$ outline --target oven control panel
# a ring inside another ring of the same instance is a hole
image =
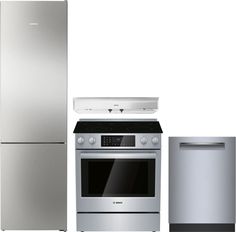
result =
[[[77,134],[76,135],[76,148],[79,149],[134,149],[160,149],[161,147],[161,135],[159,134],[99,134],[93,133],[95,134],[85,133],[79,133]]]
[[[102,135],[101,138],[101,146],[104,147],[134,147],[135,145],[135,136],[133,135],[128,135],[124,136],[120,135]]]

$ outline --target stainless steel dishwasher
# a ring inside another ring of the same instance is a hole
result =
[[[170,231],[192,231],[196,232],[201,231],[234,231],[235,215],[235,137],[169,137],[169,215]]]

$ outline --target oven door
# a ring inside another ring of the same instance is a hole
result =
[[[84,151],[76,150],[77,179],[77,212],[159,212],[160,204],[160,163],[161,159],[160,155],[160,151],[124,151],[114,150],[110,151],[106,150],[95,151],[89,150]]]

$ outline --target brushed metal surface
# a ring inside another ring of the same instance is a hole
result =
[[[143,97],[78,97],[73,99],[73,107],[75,112],[80,113],[110,113],[108,114],[114,113],[118,113],[143,114],[154,113],[157,111],[158,107],[158,102],[159,98]]]
[[[63,1],[1,1],[1,76],[0,93],[1,103],[0,107],[1,123],[1,142],[61,142],[66,141],[67,113],[67,2]]]
[[[113,149],[119,150],[120,149],[152,149],[156,150],[157,149],[161,149],[161,134],[156,133],[150,134],[152,133],[138,133],[134,134],[130,133],[101,133],[103,134],[97,133],[78,133],[76,134],[75,135],[75,143],[76,149],[102,149],[106,150]],[[117,135],[131,135],[135,136],[135,146],[133,147],[121,147],[115,146],[117,147],[102,147],[101,144],[101,136],[103,135],[108,135],[112,136]],[[90,137],[94,137],[96,141],[93,145],[89,143],[89,139]],[[152,140],[153,136],[158,138],[158,143],[153,145]],[[84,143],[80,144],[77,142],[79,137],[83,137],[84,139]],[[147,138],[147,142],[146,144],[142,144],[140,140],[143,137]]]
[[[235,219],[235,138],[231,137],[170,137],[169,140],[169,222],[174,224],[177,223],[234,223]],[[193,146],[182,147],[179,145],[182,143],[189,143]],[[225,146],[215,146],[216,143],[223,143]]]
[[[112,160],[113,158],[116,159],[156,159],[157,154],[154,152],[150,153],[152,152],[132,153],[125,153],[119,152],[117,151],[116,153],[112,155]],[[82,160],[83,159],[106,159],[110,158],[109,153],[106,152],[102,153],[103,152],[95,153],[83,152],[80,155]]]
[[[76,150],[76,184],[77,194],[76,198],[77,202],[77,212],[160,212],[160,197],[161,163],[161,154],[160,150],[152,150],[148,151],[134,150],[125,151],[113,150],[112,151],[104,150],[99,151],[97,150],[88,150],[86,151]],[[155,196],[153,197],[97,197],[82,197],[81,184],[81,159],[86,157],[86,153],[88,153],[88,158],[96,159],[107,158],[111,159],[114,158],[118,158],[122,155],[123,158],[136,158],[140,159],[140,157],[145,158],[150,158],[150,155],[155,155]],[[124,203],[121,204],[113,204],[114,201],[119,201]],[[149,154],[147,157],[145,156],[148,152]],[[94,156],[91,155],[94,154]]]
[[[36,229],[47,230],[66,230],[67,213],[67,168],[66,145],[61,144],[45,145],[41,144],[27,145],[19,144],[11,145],[1,145],[0,149],[1,155],[1,204],[2,202],[1,227],[2,230],[32,230]]]
[[[121,214],[118,213],[114,214],[77,214],[77,231],[159,231],[160,229],[160,215],[158,214]]]

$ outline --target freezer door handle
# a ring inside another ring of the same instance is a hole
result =
[[[181,143],[180,144],[180,149],[192,149],[190,150],[197,149],[212,149],[210,150],[215,149],[213,150],[218,149],[225,149],[225,143],[223,142],[193,142],[195,143],[189,142],[183,142]]]

